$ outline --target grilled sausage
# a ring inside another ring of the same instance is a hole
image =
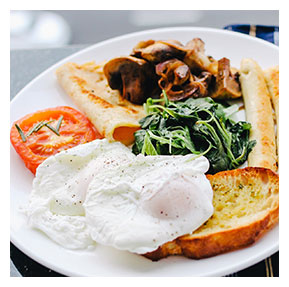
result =
[[[240,81],[245,107],[247,121],[251,123],[252,126],[250,134],[250,140],[255,140],[258,142],[248,157],[248,166],[269,168],[274,171],[277,171],[277,160],[276,151],[275,134],[272,107],[268,90],[263,72],[261,68],[253,59],[242,59],[240,71]]]

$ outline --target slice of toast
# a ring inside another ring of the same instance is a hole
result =
[[[238,249],[253,243],[260,238],[263,234],[277,223],[279,218],[279,176],[274,172],[269,169],[250,167],[246,168],[220,172],[214,175],[207,175],[213,188],[214,194],[213,202],[214,208],[214,213],[211,218],[195,231],[191,234],[182,236],[170,242],[164,244],[154,251],[144,254],[144,256],[154,261],[172,255],[182,255],[190,258],[199,259],[213,256],[222,253]]]

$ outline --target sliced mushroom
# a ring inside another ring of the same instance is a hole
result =
[[[141,56],[141,51],[149,46],[154,44],[157,41],[153,40],[149,40],[145,41],[140,41],[136,46],[135,45],[131,54],[133,56]]]
[[[130,56],[115,58],[106,63],[103,69],[105,75],[111,88],[119,90],[123,97],[131,102],[135,104],[143,104],[148,97],[152,97],[152,94],[156,92],[157,86],[157,81],[153,65],[142,59]]]
[[[211,94],[209,95],[213,98],[226,99],[233,99],[241,97],[241,91],[239,82],[238,78],[239,74],[237,71],[233,75],[232,71],[235,69],[230,69],[230,60],[226,58],[223,58],[218,61],[218,73],[217,73],[215,86]]]
[[[131,55],[139,58],[146,59],[146,60],[155,64],[174,58],[181,59],[181,60],[185,57],[186,53],[187,52],[183,49],[184,47],[181,43],[175,40],[160,41],[148,40],[149,41],[144,41],[140,42],[135,46]]]
[[[211,80],[211,74],[207,72],[201,73],[199,77],[192,75],[189,68],[186,64],[181,61],[177,59],[171,59],[159,64],[156,67],[156,73],[161,77],[159,81],[159,87],[165,91],[167,95],[169,100],[174,101],[182,100],[191,97],[206,97],[208,94],[208,87]]]
[[[186,50],[186,54],[183,61],[188,65],[193,73],[199,73],[202,71],[207,71],[214,75],[216,75],[218,70],[218,62],[211,57],[205,55],[205,47],[204,49],[205,43],[199,38],[194,38],[185,45],[184,48]]]
[[[211,57],[205,55],[204,42],[199,38],[195,38],[190,41],[184,46],[180,42],[175,40],[157,41],[152,40],[144,41],[140,42],[135,46],[131,55],[141,58],[145,59],[155,64],[163,62],[167,60],[175,58],[184,61],[195,75],[203,71],[207,71],[215,75],[217,74],[217,68],[218,62]]]

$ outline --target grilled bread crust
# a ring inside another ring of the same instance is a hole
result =
[[[191,234],[182,236],[170,242],[164,244],[154,251],[144,254],[144,256],[154,261],[164,258],[171,255],[182,255],[189,258],[199,259],[214,256],[226,252],[235,250],[252,244],[277,223],[279,218],[279,176],[273,170],[262,168],[248,167],[246,168],[220,172],[214,175],[207,175],[214,192],[213,206],[214,204],[214,213],[210,219],[199,228]]]

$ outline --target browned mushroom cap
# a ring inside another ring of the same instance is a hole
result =
[[[149,40],[145,41],[141,41],[134,47],[132,52],[131,55],[135,56],[139,53],[141,53],[142,49],[144,49],[149,46],[154,44],[157,41],[153,40]]]
[[[177,59],[171,59],[159,64],[156,67],[156,73],[161,77],[158,83],[161,89],[165,90],[169,100],[173,101],[177,101],[191,97],[206,97],[208,94],[208,86],[211,80],[211,74],[207,72],[201,73],[200,78],[192,75],[189,68],[186,64],[181,61]]]
[[[240,85],[238,79],[238,73],[233,74],[230,68],[230,60],[226,58],[223,58],[218,61],[218,73],[216,79],[216,83],[212,93],[210,96],[213,98],[226,99],[233,99],[241,97],[241,92]]]
[[[204,46],[205,46],[204,42],[199,38],[194,38],[185,45],[184,49],[186,50],[186,54],[183,61],[188,65],[193,73],[198,73],[202,71],[207,71],[214,75],[218,74],[217,73],[218,64],[216,60],[215,60],[211,57],[205,55],[205,50]]]
[[[183,49],[184,47],[181,43],[175,40],[157,41],[152,40],[148,40],[148,41],[139,42],[134,48],[132,53],[131,55],[144,59],[155,64],[165,61],[172,58],[183,59],[187,52]]]
[[[157,84],[156,76],[154,71],[154,67],[149,63],[147,61],[130,56],[115,58],[106,63],[103,69],[105,75],[111,88],[119,90],[123,97],[131,102],[135,104],[141,104],[145,102],[148,97],[151,97]]]

